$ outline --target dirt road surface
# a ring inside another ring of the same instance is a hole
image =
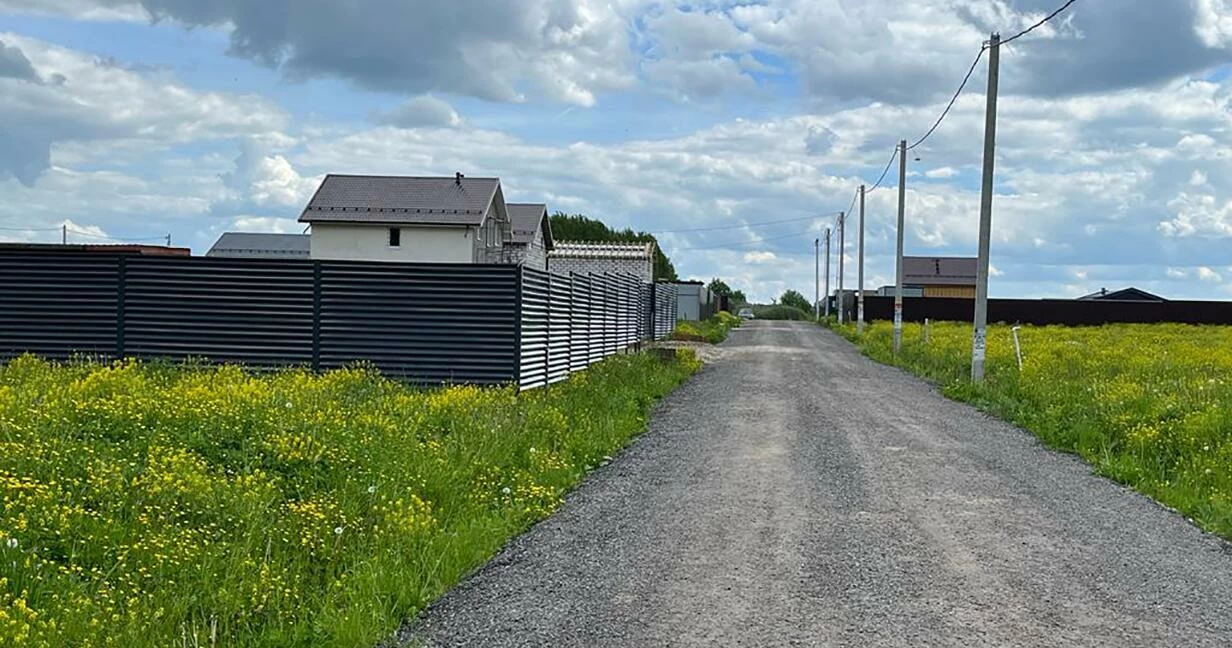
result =
[[[935,389],[895,369],[873,363],[835,335],[810,324],[758,321],[733,332],[715,361],[659,406],[648,433],[585,482],[556,515],[510,543],[498,557],[422,614],[400,637],[411,646],[1232,646],[1232,554],[1226,545],[1137,494],[1094,475],[1081,460],[1044,449],[1031,435],[940,396]]]

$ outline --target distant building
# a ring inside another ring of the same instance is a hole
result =
[[[548,255],[548,270],[557,273],[621,273],[635,275],[647,284],[654,281],[654,270],[655,248],[653,243],[612,243],[572,242],[558,241]]]
[[[1109,291],[1105,288],[1101,288],[1099,291],[1077,298],[1081,301],[1118,301],[1141,302],[1151,302],[1160,303],[1168,301],[1167,299],[1133,287],[1129,287],[1124,289],[1113,291]]]
[[[310,255],[312,259],[418,262],[426,263],[501,263],[504,256],[504,243],[512,238],[510,221],[499,178],[468,178],[459,173],[452,177],[420,177],[328,174],[298,219],[311,226]]]
[[[924,297],[924,292],[923,288],[919,287],[904,286],[903,297]],[[876,292],[877,296],[892,297],[896,296],[896,287],[893,285],[879,287]]]
[[[226,258],[295,259],[310,259],[310,236],[302,234],[290,234],[235,232],[227,232],[222,234],[212,247],[206,254],[207,257]]]
[[[674,283],[678,290],[677,313],[677,320],[700,321],[714,316],[720,308],[718,299],[702,281],[684,281]]]
[[[965,257],[903,257],[904,282],[904,296],[908,296],[908,291],[912,291],[924,297],[941,297],[975,299],[976,288],[977,259]],[[889,287],[891,297],[894,293],[893,287]]]
[[[504,262],[523,265],[539,270],[547,270],[548,254],[554,247],[547,207],[545,204],[508,203],[507,207],[511,222],[511,238],[506,242]]]
[[[42,243],[8,242],[0,244],[0,252],[17,252],[64,253],[79,252],[106,254],[156,256],[191,256],[191,249],[187,248],[155,245],[133,244],[64,244]]]

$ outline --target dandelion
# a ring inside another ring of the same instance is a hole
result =
[[[343,526],[339,526],[334,528],[334,534],[340,536],[343,532]]]
[[[367,493],[370,494],[374,494],[376,491],[376,486],[374,485],[370,485],[367,489]]]
[[[285,408],[287,409],[291,409],[294,407],[293,406],[292,402],[288,401],[285,404]]]
[[[6,546],[10,549],[16,549],[19,544],[17,538],[8,538],[6,541]]]
[[[504,487],[501,492],[506,495],[508,495],[511,493],[511,489],[508,487]]]

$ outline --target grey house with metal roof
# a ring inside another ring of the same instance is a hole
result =
[[[504,244],[514,236],[499,178],[468,178],[459,173],[452,177],[408,177],[328,174],[298,219],[311,226],[310,257],[316,259],[448,263],[500,263],[504,261]]]
[[[512,222],[512,236],[506,243],[504,261],[508,263],[521,264],[540,270],[547,270],[548,252],[554,248],[554,241],[551,231],[547,205],[539,203],[508,203],[507,208]]]

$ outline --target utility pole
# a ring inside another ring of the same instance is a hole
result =
[[[166,237],[166,245],[167,247],[171,247],[172,243],[172,237],[171,233],[168,233]]]
[[[844,277],[845,233],[845,212],[840,212],[838,228],[839,249],[838,256],[838,298],[837,303],[839,324],[843,324],[845,312]]]
[[[988,282],[992,209],[994,181],[1000,34],[992,33],[989,43],[990,56],[989,61],[983,168],[978,247],[976,298],[974,317],[971,378],[973,382],[982,382],[984,378],[986,341]]]
[[[893,350],[896,356],[901,349],[902,331],[902,319],[904,283],[904,233],[905,211],[905,192],[907,145],[906,140],[901,140],[899,146],[900,178],[899,176],[897,223],[896,234],[897,240],[896,263],[896,279],[894,309],[893,336]]]
[[[67,245],[67,224],[63,222],[62,227],[62,245]]]
[[[832,229],[827,227],[825,231],[825,261],[824,280],[826,300],[824,308],[824,313],[827,320],[830,314],[830,305],[829,301],[830,289],[831,241]]]
[[[821,312],[820,295],[820,239],[816,238],[814,243],[815,253],[815,288],[814,311],[815,319],[819,320]]]
[[[860,221],[858,231],[858,270],[857,323],[857,333],[862,334],[865,326],[864,309],[864,261],[865,239],[865,185],[861,184],[859,190]]]

